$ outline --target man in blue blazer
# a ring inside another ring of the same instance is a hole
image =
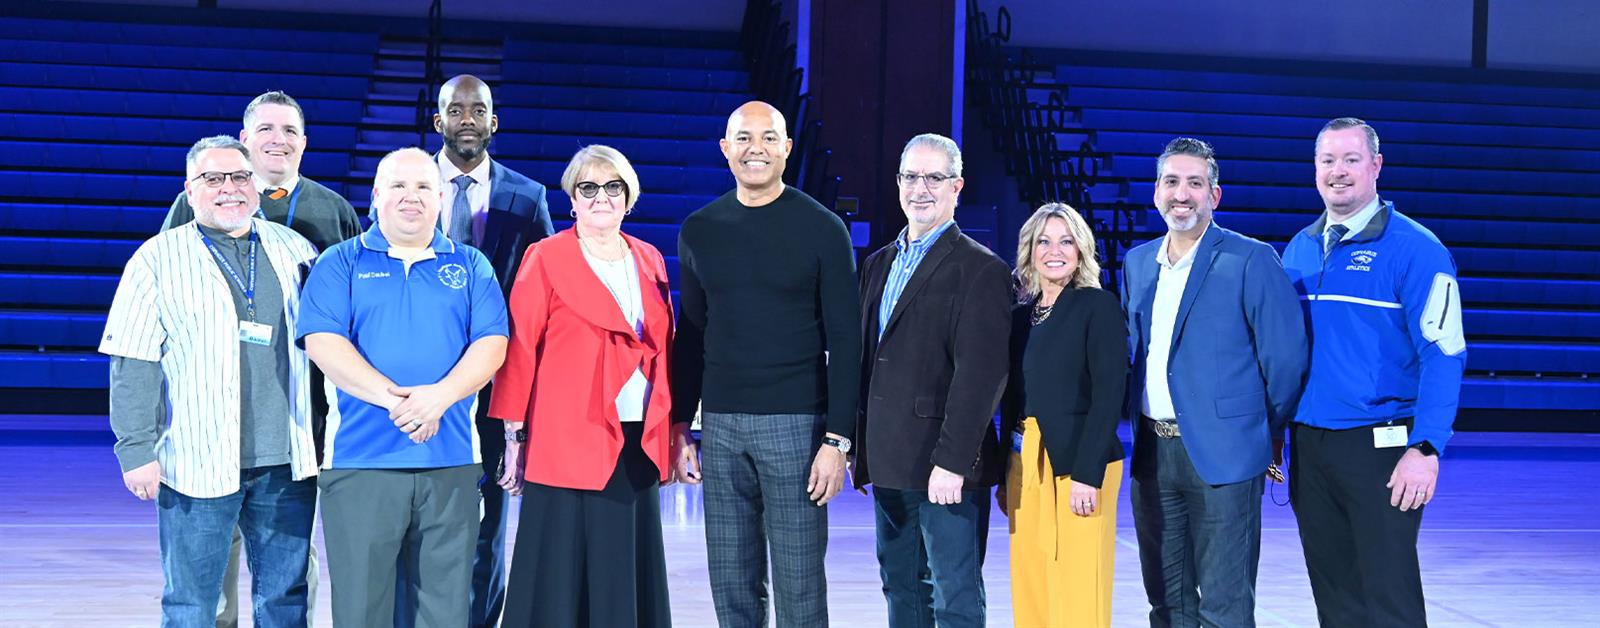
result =
[[[452,240],[477,248],[488,258],[504,293],[508,295],[525,251],[533,243],[553,233],[545,186],[489,158],[487,149],[498,126],[491,90],[482,80],[470,75],[459,75],[448,80],[440,89],[434,124],[445,145],[436,157],[444,190],[439,228]],[[482,499],[482,518],[475,552],[468,626],[478,628],[498,626],[504,604],[506,567],[504,541],[507,519],[506,494],[495,475],[506,449],[503,422],[486,417],[493,383],[481,390],[475,411],[485,479],[479,483]],[[397,591],[397,605],[403,608],[409,603],[403,591]],[[412,616],[397,612],[396,618]]]
[[[1216,159],[1207,142],[1179,137],[1168,144],[1158,160],[1154,202],[1168,227],[1165,237],[1134,248],[1125,257],[1122,293],[1133,357],[1130,415],[1136,417],[1131,496],[1152,626],[1254,626],[1254,594],[1259,554],[1264,476],[1281,448],[1283,430],[1297,404],[1308,366],[1308,345],[1298,298],[1271,246],[1212,224],[1212,214],[1221,197]]]

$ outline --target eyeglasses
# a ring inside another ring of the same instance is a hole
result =
[[[210,171],[201,173],[190,180],[202,180],[208,188],[220,188],[225,181],[230,181],[237,186],[244,186],[252,180],[253,172],[248,170],[239,170],[241,171],[225,172]]]
[[[627,189],[626,183],[620,180],[613,180],[602,185],[591,182],[583,182],[576,185],[575,189],[579,195],[586,199],[594,199],[602,188],[608,197],[617,197],[622,196]]]
[[[906,187],[913,187],[925,181],[930,190],[937,190],[943,187],[944,184],[954,179],[960,178],[955,175],[940,173],[918,174],[920,173],[897,173],[896,178],[900,184]]]

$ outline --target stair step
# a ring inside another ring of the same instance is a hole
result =
[[[462,66],[452,69],[451,64],[442,64],[441,69],[442,74],[448,77],[460,74],[472,74],[489,83],[498,83],[501,79],[500,72],[482,72]],[[423,73],[423,69],[419,67],[414,70],[387,70],[379,69],[372,72],[372,77],[387,79],[414,79],[421,80]]]

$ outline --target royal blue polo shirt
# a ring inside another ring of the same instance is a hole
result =
[[[487,336],[508,336],[507,308],[489,260],[475,248],[453,242],[435,230],[430,256],[413,262],[408,269],[404,260],[391,257],[389,244],[376,223],[359,236],[330,247],[319,258],[303,288],[298,324],[299,343],[313,333],[333,333],[347,338],[374,368],[400,386],[427,385],[442,380],[462,357],[470,344]],[[327,419],[323,469],[438,468],[481,463],[475,425],[477,394],[453,404],[443,415],[437,435],[419,445],[395,427],[386,410],[337,389]]]

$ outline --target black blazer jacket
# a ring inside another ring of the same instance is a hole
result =
[[[893,242],[872,254],[863,265],[860,277],[864,341],[862,404],[858,415],[855,484],[858,488],[868,483],[899,490],[925,490],[933,465],[964,475],[968,486],[993,486],[999,477],[1000,451],[993,419],[1007,377],[1011,295],[1009,269],[997,256],[952,225],[932,244],[902,292],[879,340],[879,308],[890,269],[898,251]]]
[[[1011,433],[1024,416],[1035,416],[1052,470],[1058,476],[1068,476],[1086,485],[1101,487],[1107,463],[1126,457],[1116,430],[1127,388],[1128,360],[1127,328],[1117,295],[1099,288],[1069,288],[1059,297],[1050,316],[1038,326],[1030,325],[1031,303],[1014,309],[1011,338],[1012,366],[1002,410],[1001,428],[1009,447]]]

